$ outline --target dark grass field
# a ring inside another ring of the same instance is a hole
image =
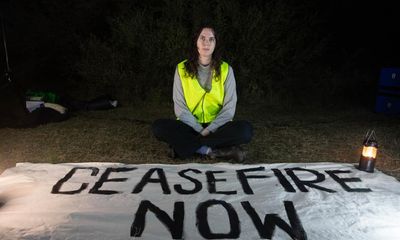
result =
[[[360,156],[364,135],[368,129],[375,129],[379,146],[376,168],[400,180],[400,116],[387,116],[374,113],[366,107],[353,106],[341,107],[336,106],[329,109],[317,108],[296,108],[276,109],[268,106],[256,105],[245,106],[238,105],[236,119],[245,119],[251,121],[254,127],[254,137],[251,143],[244,147],[248,152],[247,164],[265,163],[294,162],[343,162],[357,164]],[[18,162],[51,163],[74,162],[119,162],[136,164],[145,163],[175,163],[198,162],[211,163],[216,161],[197,158],[182,160],[168,158],[169,149],[166,144],[159,142],[152,136],[151,127],[151,122],[158,118],[173,117],[172,105],[151,105],[126,106],[104,111],[76,112],[67,121],[42,125],[35,128],[17,129],[4,128],[0,130],[0,173],[7,168],[12,167]]]

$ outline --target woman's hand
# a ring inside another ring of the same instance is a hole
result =
[[[204,137],[210,134],[210,131],[206,128],[205,128],[199,133]]]

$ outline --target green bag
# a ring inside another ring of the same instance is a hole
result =
[[[28,100],[35,100],[47,102],[52,103],[57,103],[59,100],[59,96],[52,92],[44,91],[36,91],[28,90],[26,94]]]

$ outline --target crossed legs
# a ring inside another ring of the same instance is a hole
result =
[[[249,143],[251,140],[253,133],[252,125],[246,121],[231,121],[222,126],[212,133],[205,137],[202,136],[190,127],[181,121],[169,119],[158,119],[152,124],[153,133],[158,140],[165,142],[170,145],[181,158],[187,158],[193,156],[197,149],[198,149],[202,146],[207,146],[213,148],[219,148],[232,146]]]

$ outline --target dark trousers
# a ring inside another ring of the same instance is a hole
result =
[[[192,128],[181,121],[169,119],[158,119],[152,124],[153,133],[158,140],[165,142],[171,146],[181,159],[193,156],[197,149],[204,145],[213,148],[218,148],[250,143],[253,133],[252,125],[246,121],[231,121],[222,126],[212,133],[205,137],[202,136]]]

